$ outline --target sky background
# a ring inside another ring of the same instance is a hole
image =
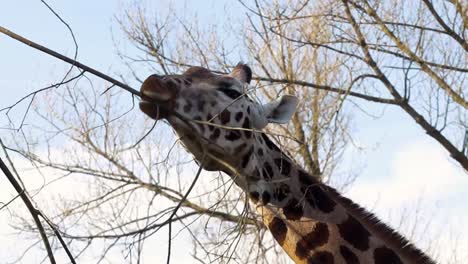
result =
[[[432,223],[426,230],[424,226],[418,227],[426,236],[416,242],[421,248],[440,237],[442,245],[440,252],[446,247],[452,249],[449,243],[455,243],[462,255],[468,259],[468,175],[455,165],[446,152],[433,140],[427,136],[417,125],[398,109],[388,107],[377,109],[384,114],[382,118],[374,119],[357,111],[353,117],[352,133],[359,145],[365,148],[363,152],[348,151],[345,156],[343,168],[355,166],[360,168],[360,176],[345,195],[364,206],[395,227],[400,225],[401,215],[418,208],[420,216],[417,220],[407,218],[408,222]],[[79,45],[78,61],[113,76],[128,75],[127,69],[117,55],[116,46],[130,54],[137,52],[128,43],[120,30],[115,18],[121,14],[124,7],[132,6],[133,2],[103,0],[105,1],[52,1],[48,2],[73,29]],[[0,34],[0,108],[7,106],[29,92],[59,80],[68,69],[68,65],[5,36]],[[39,1],[4,1],[0,10],[0,25],[41,44],[69,56],[73,55],[74,47],[70,34],[60,21]],[[210,19],[219,13],[234,17],[244,11],[234,5],[226,12],[225,7],[226,1],[207,1],[205,6],[200,5],[200,1],[175,2],[158,0],[157,4],[148,4],[148,8],[163,12],[171,7],[198,12],[200,19]],[[26,243],[18,238],[8,226],[9,216],[8,210],[1,210],[0,221],[5,224],[0,228],[0,259],[7,256],[10,261],[15,255],[15,248]],[[166,236],[160,239],[155,238],[148,246],[155,249],[147,250],[144,263],[157,263],[165,259],[166,247]],[[184,241],[188,236],[180,235],[174,245],[182,245],[180,250],[175,250],[173,263],[189,263],[191,248]],[[0,202],[6,202],[15,194],[3,176],[0,180]],[[37,176],[32,173],[25,173],[25,181],[33,184],[38,181]],[[37,263],[37,255],[33,254],[22,263]],[[19,200],[10,205],[11,210],[24,206]],[[6,120],[2,113],[0,117],[0,127],[5,125]],[[443,259],[448,260],[451,252],[441,252]],[[138,88],[134,80],[129,79],[128,82]],[[20,106],[13,115],[22,112]]]

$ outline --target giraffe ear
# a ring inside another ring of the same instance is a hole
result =
[[[230,76],[242,82],[243,83],[250,83],[250,82],[252,78],[252,72],[249,66],[245,65],[246,64],[239,63],[233,70],[229,75]]]
[[[290,95],[285,95],[280,98],[274,101],[268,103],[263,106],[266,117],[269,123],[278,123],[283,124],[289,122],[293,115],[296,110],[298,103],[298,98],[294,96]]]

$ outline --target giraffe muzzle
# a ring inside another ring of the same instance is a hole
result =
[[[168,79],[155,75],[151,75],[144,81],[140,89],[141,93],[141,100],[139,104],[140,109],[146,114],[152,118],[158,120],[158,119],[167,118],[174,109],[175,101],[177,94],[179,90],[179,86],[175,82],[168,78]]]

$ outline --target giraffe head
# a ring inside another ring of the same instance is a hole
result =
[[[247,65],[239,64],[228,75],[219,75],[201,67],[191,67],[181,75],[171,75],[165,76],[151,75],[143,83],[141,88],[142,98],[140,109],[153,119],[166,119],[180,137],[186,147],[206,170],[221,170],[227,172],[226,167],[219,162],[242,170],[244,161],[240,157],[253,150],[253,146],[261,135],[255,132],[261,130],[269,123],[287,123],[295,111],[299,99],[290,95],[285,95],[269,103],[261,104],[251,99],[247,94],[252,75],[251,69]],[[211,157],[218,157],[218,162],[203,154],[209,152]]]

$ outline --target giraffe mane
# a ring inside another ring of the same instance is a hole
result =
[[[336,189],[321,182],[318,183],[333,200],[344,207],[348,212],[351,215],[357,219],[373,234],[377,236],[388,244],[392,249],[399,249],[403,257],[415,263],[434,264],[436,263],[422,251],[415,246],[407,239],[388,225],[380,220],[376,215],[354,202],[350,199],[341,195]],[[266,144],[270,146],[274,150],[279,152],[281,156],[287,157],[297,166],[294,161],[265,134],[263,132],[262,136]],[[307,175],[315,181],[319,182],[312,174],[307,172]]]
[[[416,247],[406,238],[376,217],[375,215],[364,208],[338,193],[333,187],[326,186],[328,192],[332,197],[335,200],[348,210],[350,214],[360,220],[370,231],[378,236],[390,245],[391,247],[400,249],[404,256],[415,263],[424,263],[431,264],[436,262],[431,259],[422,251]]]

